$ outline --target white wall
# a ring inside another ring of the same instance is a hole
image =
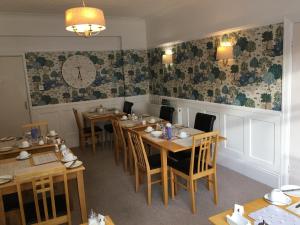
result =
[[[78,37],[73,33],[65,31],[64,24],[64,19],[63,15],[43,15],[21,14],[10,14],[2,13],[0,16],[0,53],[22,53],[26,51],[60,51],[64,50],[68,51],[75,50],[102,50],[123,49],[146,49],[147,45],[146,40],[146,26],[144,20],[135,18],[107,18],[107,29],[98,36],[94,38],[86,38]],[[122,41],[120,45],[120,37]]]
[[[176,41],[184,41],[198,39],[219,31],[227,30],[231,28],[249,27],[271,24],[283,21],[284,16],[290,15],[299,14],[300,2],[299,0],[253,0],[249,1],[243,0],[229,0],[231,1],[217,0],[212,1],[210,0],[189,0],[185,1],[182,1],[182,4],[177,4],[161,13],[154,18],[149,18],[147,21],[147,27],[148,47],[154,47],[164,43]]]
[[[293,68],[292,73],[291,104],[291,116],[290,139],[290,165],[289,167],[290,183],[296,184],[300,185],[300,146],[299,142],[300,132],[300,97],[299,99],[300,93],[300,55],[300,23],[294,23],[294,29],[292,54],[293,60],[292,59]]]

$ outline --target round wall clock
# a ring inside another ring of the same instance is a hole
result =
[[[85,88],[92,84],[94,82],[96,75],[96,69],[93,63],[88,57],[80,55],[75,55],[68,58],[63,65],[62,69],[62,73],[63,77],[67,84],[75,88]]]

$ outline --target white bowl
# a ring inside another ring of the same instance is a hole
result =
[[[152,130],[151,135],[157,138],[161,136],[162,135],[162,131],[153,131]]]
[[[149,126],[149,128],[148,126],[145,130],[145,132],[149,133],[153,131],[154,129],[153,128]]]

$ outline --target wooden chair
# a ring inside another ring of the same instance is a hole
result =
[[[171,175],[171,192],[173,200],[176,193],[177,195],[177,185],[179,185],[186,189],[190,192],[192,205],[192,212],[195,213],[196,212],[195,197],[195,191],[197,187],[197,180],[201,178],[206,177],[209,182],[213,183],[214,187],[214,201],[216,205],[218,201],[217,188],[216,165],[216,157],[218,144],[219,134],[218,132],[210,132],[208,133],[198,134],[193,137],[193,145],[191,155],[192,156],[188,159],[181,160],[176,163],[172,163],[170,171]],[[178,176],[188,181],[186,185],[178,182],[177,177]],[[212,158],[210,157],[212,152]]]
[[[68,182],[66,173],[66,169],[63,167],[53,168],[53,169],[41,172],[34,172],[30,174],[26,174],[18,176],[16,176],[16,181],[18,196],[22,225],[26,225],[29,220],[33,219],[36,225],[68,224],[71,225],[71,219],[68,186]],[[58,203],[55,194],[54,185],[53,181],[54,177],[62,177],[62,182],[64,186],[64,203],[65,208],[63,213],[58,211],[58,207],[62,206],[62,202]],[[33,205],[29,206],[27,202],[24,204],[22,191],[22,187],[31,184],[32,186],[33,198],[34,200]]]
[[[38,122],[29,123],[31,124],[26,124],[22,126],[22,130],[23,134],[26,132],[30,132],[32,128],[37,128],[39,132],[39,135],[42,136],[46,136],[48,133],[48,122],[46,121],[36,121]]]
[[[117,164],[118,164],[120,157],[120,153],[123,152],[124,156],[124,170],[127,171],[128,167],[128,149],[126,140],[121,126],[118,120],[113,120],[113,124],[115,139],[115,148],[116,160]]]
[[[80,148],[82,151],[85,147],[86,141],[90,138],[92,137],[91,127],[85,127],[83,126],[79,116],[79,114],[77,110],[73,108],[73,111],[75,118],[79,133],[79,138]],[[102,129],[100,127],[96,126],[95,127],[95,134],[98,138],[99,139],[102,133]]]
[[[159,183],[161,182],[161,179],[159,180],[152,181],[152,175],[156,175],[161,173],[161,164],[160,155],[155,155],[147,156],[146,151],[141,137],[137,132],[133,130],[129,130],[129,144],[133,154],[134,159],[135,179],[135,187],[136,193],[139,189],[140,179],[140,173],[145,174],[146,174],[147,178],[147,197],[148,205],[151,205],[151,197],[152,199],[151,188],[152,184]]]

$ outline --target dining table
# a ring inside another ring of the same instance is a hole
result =
[[[260,210],[271,205],[271,204],[262,198],[258,198],[258,199],[248,202],[244,204],[244,215],[242,215],[252,223],[250,224],[254,224],[254,220],[248,215],[258,210]],[[229,209],[227,210],[222,212],[218,214],[214,215],[210,217],[209,218],[210,223],[216,225],[228,225],[227,221],[226,216],[229,215],[231,216],[233,212],[233,209]],[[295,204],[295,203],[300,201],[300,198],[298,197],[290,197],[292,201],[291,200],[291,204]],[[286,211],[300,218],[300,216],[286,209],[287,206],[277,206]],[[281,223],[287,225],[289,225],[285,223]]]
[[[115,109],[104,109],[103,112],[96,112],[98,111],[92,112],[83,112],[83,118],[85,122],[85,123],[89,123],[91,128],[92,142],[92,146],[93,152],[96,152],[96,144],[95,129],[95,125],[97,122],[101,122],[110,121],[115,118],[121,117],[122,116],[126,114],[122,112],[115,113]]]
[[[20,174],[24,175],[24,173],[32,171],[37,171],[45,169],[45,167],[49,167],[49,169],[63,165],[62,161],[61,163],[62,156],[60,152],[54,152],[53,150],[48,152],[33,153],[29,159],[23,160],[18,160],[14,157],[12,158],[0,159],[0,176],[7,175],[11,175],[14,177]],[[87,222],[87,213],[85,193],[83,172],[85,171],[85,167],[82,164],[81,166],[74,168],[67,169],[67,176],[68,180],[76,180],[80,207],[81,213],[81,218],[83,223]],[[16,184],[15,179],[13,179],[6,183],[0,184],[0,225],[5,225],[6,223],[3,200],[3,196],[10,194],[17,193],[17,188]],[[45,159],[46,157],[50,157],[52,155],[55,159],[46,163],[40,165],[38,162]],[[60,182],[59,178],[55,178],[53,182]]]
[[[170,140],[162,138],[158,138],[154,137],[148,132],[143,129],[137,129],[142,138],[144,142],[156,149],[160,151],[161,161],[161,166],[163,194],[163,201],[166,208],[168,205],[168,166],[167,162],[168,157],[168,153],[171,152],[175,153],[183,151],[192,149],[192,136],[203,133],[205,132],[196,129],[182,126],[183,127],[177,127],[178,132],[184,131],[190,136],[184,139],[178,137],[177,134]],[[219,136],[219,143],[227,139],[225,137]]]

